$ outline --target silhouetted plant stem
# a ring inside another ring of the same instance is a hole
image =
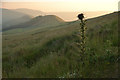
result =
[[[80,50],[81,48],[80,52],[81,51],[80,53],[84,55],[85,53],[85,24],[83,20],[81,20],[80,27],[80,36],[81,34],[80,41]]]
[[[85,32],[85,28],[86,30],[85,25],[85,20],[82,19],[84,19],[84,15],[83,14],[79,14],[78,17],[80,20],[80,29],[79,27],[80,31],[79,29],[80,33],[80,42],[78,43],[80,47],[80,60],[82,64],[82,68],[83,67],[85,63],[84,64],[85,58],[85,37],[86,39]],[[82,75],[83,71],[83,70],[79,70],[79,69],[78,67],[78,75],[81,75]],[[83,76],[79,76],[81,77]],[[80,74],[79,72],[80,71]]]

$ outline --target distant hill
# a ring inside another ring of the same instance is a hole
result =
[[[20,32],[24,30],[24,31],[28,30],[26,31],[32,30],[33,30],[33,27],[34,29],[39,31],[38,28],[40,29],[42,28],[46,28],[50,27],[48,28],[56,26],[63,27],[68,27],[70,26],[77,27],[79,26],[79,22],[78,20],[70,22],[65,22],[60,18],[56,16],[52,15],[47,15],[45,16],[38,16],[32,19],[31,20],[24,23],[12,26],[10,26],[6,28],[3,29],[3,31],[5,31],[13,29],[23,29],[18,31],[20,31]],[[117,16],[118,12],[113,12],[115,13],[111,13],[97,17],[93,18],[87,19],[87,25],[86,23],[87,28],[91,28],[98,29],[106,24],[108,24],[115,20],[116,20],[118,15]],[[61,24],[61,23],[65,23],[66,24]],[[29,30],[28,29],[29,27]]]
[[[28,9],[24,8],[18,8],[20,9],[15,9],[15,11],[23,13],[34,17],[41,15],[45,15],[45,13],[41,11],[37,10]]]
[[[65,21],[60,18],[54,15],[48,15],[44,16],[38,16],[32,19],[31,20],[24,23],[12,26],[10,26],[6,28],[3,29],[3,31],[6,30],[18,28],[31,28],[42,27],[46,28],[44,27],[49,27],[58,25],[62,23],[65,23],[63,22]]]
[[[15,11],[2,8],[2,18],[3,28],[14,25],[25,22],[31,19],[31,16],[28,15],[23,13],[17,12]]]

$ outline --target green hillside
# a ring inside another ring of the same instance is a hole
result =
[[[28,31],[25,33],[10,34],[11,32],[16,33],[15,30],[17,29],[13,29],[3,32],[3,54],[2,58],[3,62],[3,78],[7,77],[12,78],[37,78],[68,78],[101,78],[114,78],[118,77],[118,57],[119,59],[118,50],[118,12],[114,12],[114,13],[109,14],[91,19],[86,20],[86,25],[87,29],[86,34],[87,39],[86,40],[86,51],[85,60],[83,61],[80,60],[80,49],[78,45],[75,44],[80,41],[80,39],[77,35],[79,34],[78,29],[79,31],[79,21],[68,22],[60,23],[58,22],[63,22],[62,20],[57,17],[49,16],[45,18],[43,17],[45,21],[36,23],[34,21],[39,21],[42,19],[37,17],[30,21],[36,24],[31,25],[31,28],[27,29]],[[59,25],[43,28],[35,28],[36,26],[34,25],[39,25],[39,27],[41,23],[43,26],[52,25],[52,23],[59,23]],[[45,22],[46,20],[51,21],[49,22]],[[23,27],[30,27],[28,26],[20,26]],[[30,23],[27,25],[31,24],[33,23]],[[25,29],[27,28],[22,28]]]

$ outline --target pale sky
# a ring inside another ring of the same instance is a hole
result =
[[[83,11],[117,11],[118,9],[118,1],[120,0],[2,0],[2,7],[5,8],[11,9],[22,8],[26,8],[31,9],[40,10],[44,12],[68,12]]]

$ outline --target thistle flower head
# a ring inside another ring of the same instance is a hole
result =
[[[84,14],[82,13],[78,15],[78,18],[81,20],[83,20],[84,16]]]

